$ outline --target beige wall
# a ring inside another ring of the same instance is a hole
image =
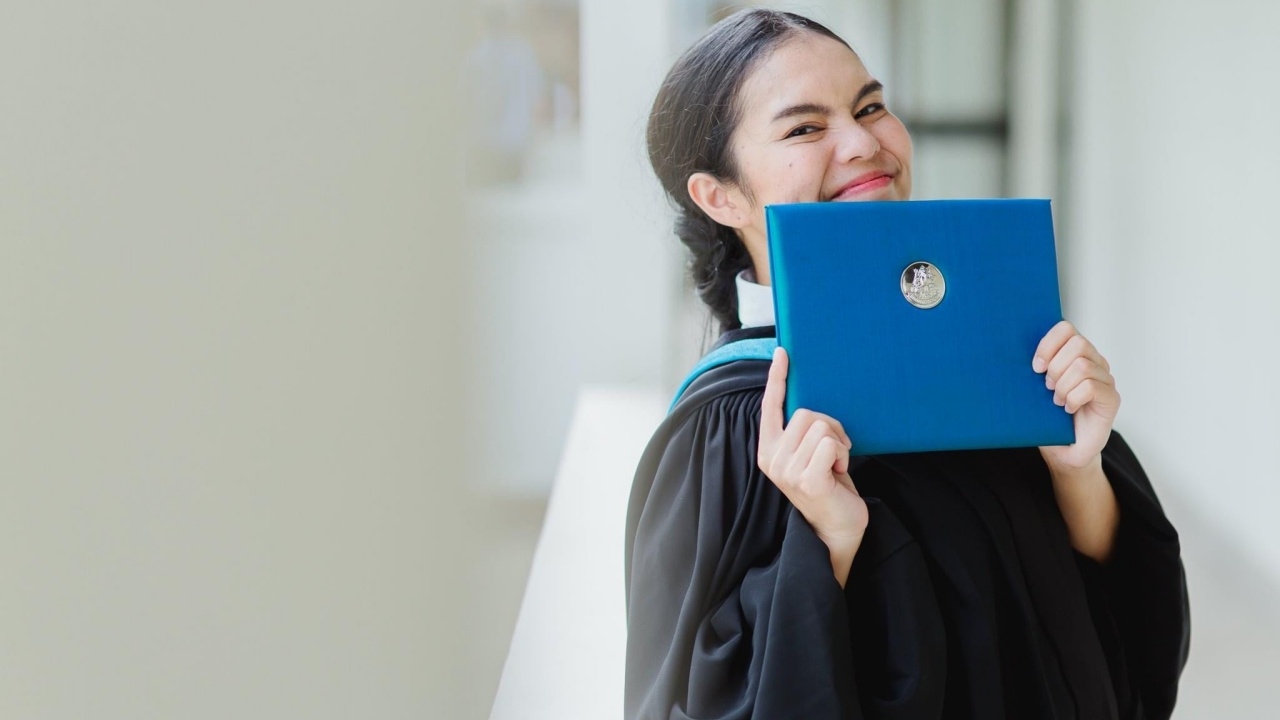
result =
[[[0,551],[0,718],[456,717],[459,569],[470,542],[462,535],[464,459],[456,455],[457,374],[465,364],[456,319],[442,311],[461,290],[451,151],[456,127],[447,68],[462,49],[456,10],[411,3],[316,3],[282,0],[199,4],[136,0],[112,4],[57,0],[8,6],[0,29]]]

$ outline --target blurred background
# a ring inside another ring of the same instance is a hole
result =
[[[482,52],[490,68],[523,58],[499,83],[471,85],[479,108],[503,98],[503,113],[482,113],[492,124],[520,118],[527,139],[498,172],[473,155],[470,201],[475,283],[484,288],[470,324],[481,336],[473,390],[485,428],[524,458],[517,469],[495,454],[486,487],[501,507],[525,507],[495,542],[514,577],[546,495],[575,460],[562,456],[581,387],[643,386],[665,399],[709,341],[707,317],[682,274],[684,258],[644,151],[642,130],[657,84],[677,54],[719,18],[750,4],[793,10],[816,18],[846,37],[888,89],[889,106],[904,120],[916,145],[916,197],[1048,197],[1053,199],[1066,313],[1110,358],[1126,403],[1117,426],[1138,450],[1183,538],[1192,593],[1193,641],[1178,718],[1271,717],[1278,699],[1273,679],[1280,670],[1280,548],[1273,509],[1280,500],[1280,467],[1274,458],[1280,379],[1264,368],[1280,348],[1280,301],[1272,284],[1247,280],[1249,267],[1266,268],[1280,262],[1271,198],[1280,190],[1280,140],[1267,119],[1280,109],[1280,96],[1266,69],[1280,66],[1280,52],[1267,39],[1280,20],[1276,5],[1250,0],[1180,3],[1043,0],[834,0],[797,3],[733,3],[693,0],[615,3],[598,0],[515,0],[485,4]],[[626,483],[627,473],[614,471],[599,479]],[[509,48],[499,62],[497,37]]]
[[[643,127],[658,82],[678,53],[716,20],[746,4],[689,0],[482,0],[474,3],[184,2],[55,0],[8,9],[0,30],[0,571],[0,717],[488,717],[513,647],[540,617],[521,605],[532,567],[554,568],[551,516],[574,548],[602,541],[578,532],[568,475],[584,475],[624,499],[634,461],[598,457],[612,427],[642,444],[655,421],[632,410],[660,406],[710,340],[710,324],[683,276],[683,254],[644,152]],[[1139,453],[1182,537],[1192,596],[1193,640],[1177,718],[1271,718],[1280,660],[1280,472],[1276,460],[1280,310],[1271,266],[1280,262],[1276,170],[1280,5],[1253,0],[1163,3],[1152,0],[829,0],[768,5],[808,14],[845,36],[880,80],[916,142],[916,198],[1033,196],[1053,198],[1066,313],[1110,358],[1126,403],[1117,426]],[[605,566],[559,568],[562,585],[590,577],[617,589],[602,614],[621,620],[621,526],[608,517]]]

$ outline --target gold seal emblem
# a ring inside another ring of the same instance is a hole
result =
[[[910,264],[901,274],[900,287],[905,299],[915,307],[923,309],[928,309],[936,306],[943,300],[946,290],[945,278],[937,268],[928,262],[918,261]]]

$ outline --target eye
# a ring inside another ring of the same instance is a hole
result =
[[[877,113],[886,110],[886,107],[884,103],[871,103],[859,110],[854,115],[855,119],[860,119]]]
[[[795,128],[786,134],[786,138],[798,137],[819,131],[822,128],[811,124],[806,124]]]

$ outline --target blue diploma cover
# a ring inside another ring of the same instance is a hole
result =
[[[1057,405],[1030,363],[1037,345],[1050,328],[1062,319],[1053,228],[1048,199],[805,203],[767,206],[770,264],[779,343],[790,355],[786,408],[788,419],[799,407],[821,412],[840,420],[853,442],[853,454],[865,455],[900,452],[1073,444],[1073,418]]]

